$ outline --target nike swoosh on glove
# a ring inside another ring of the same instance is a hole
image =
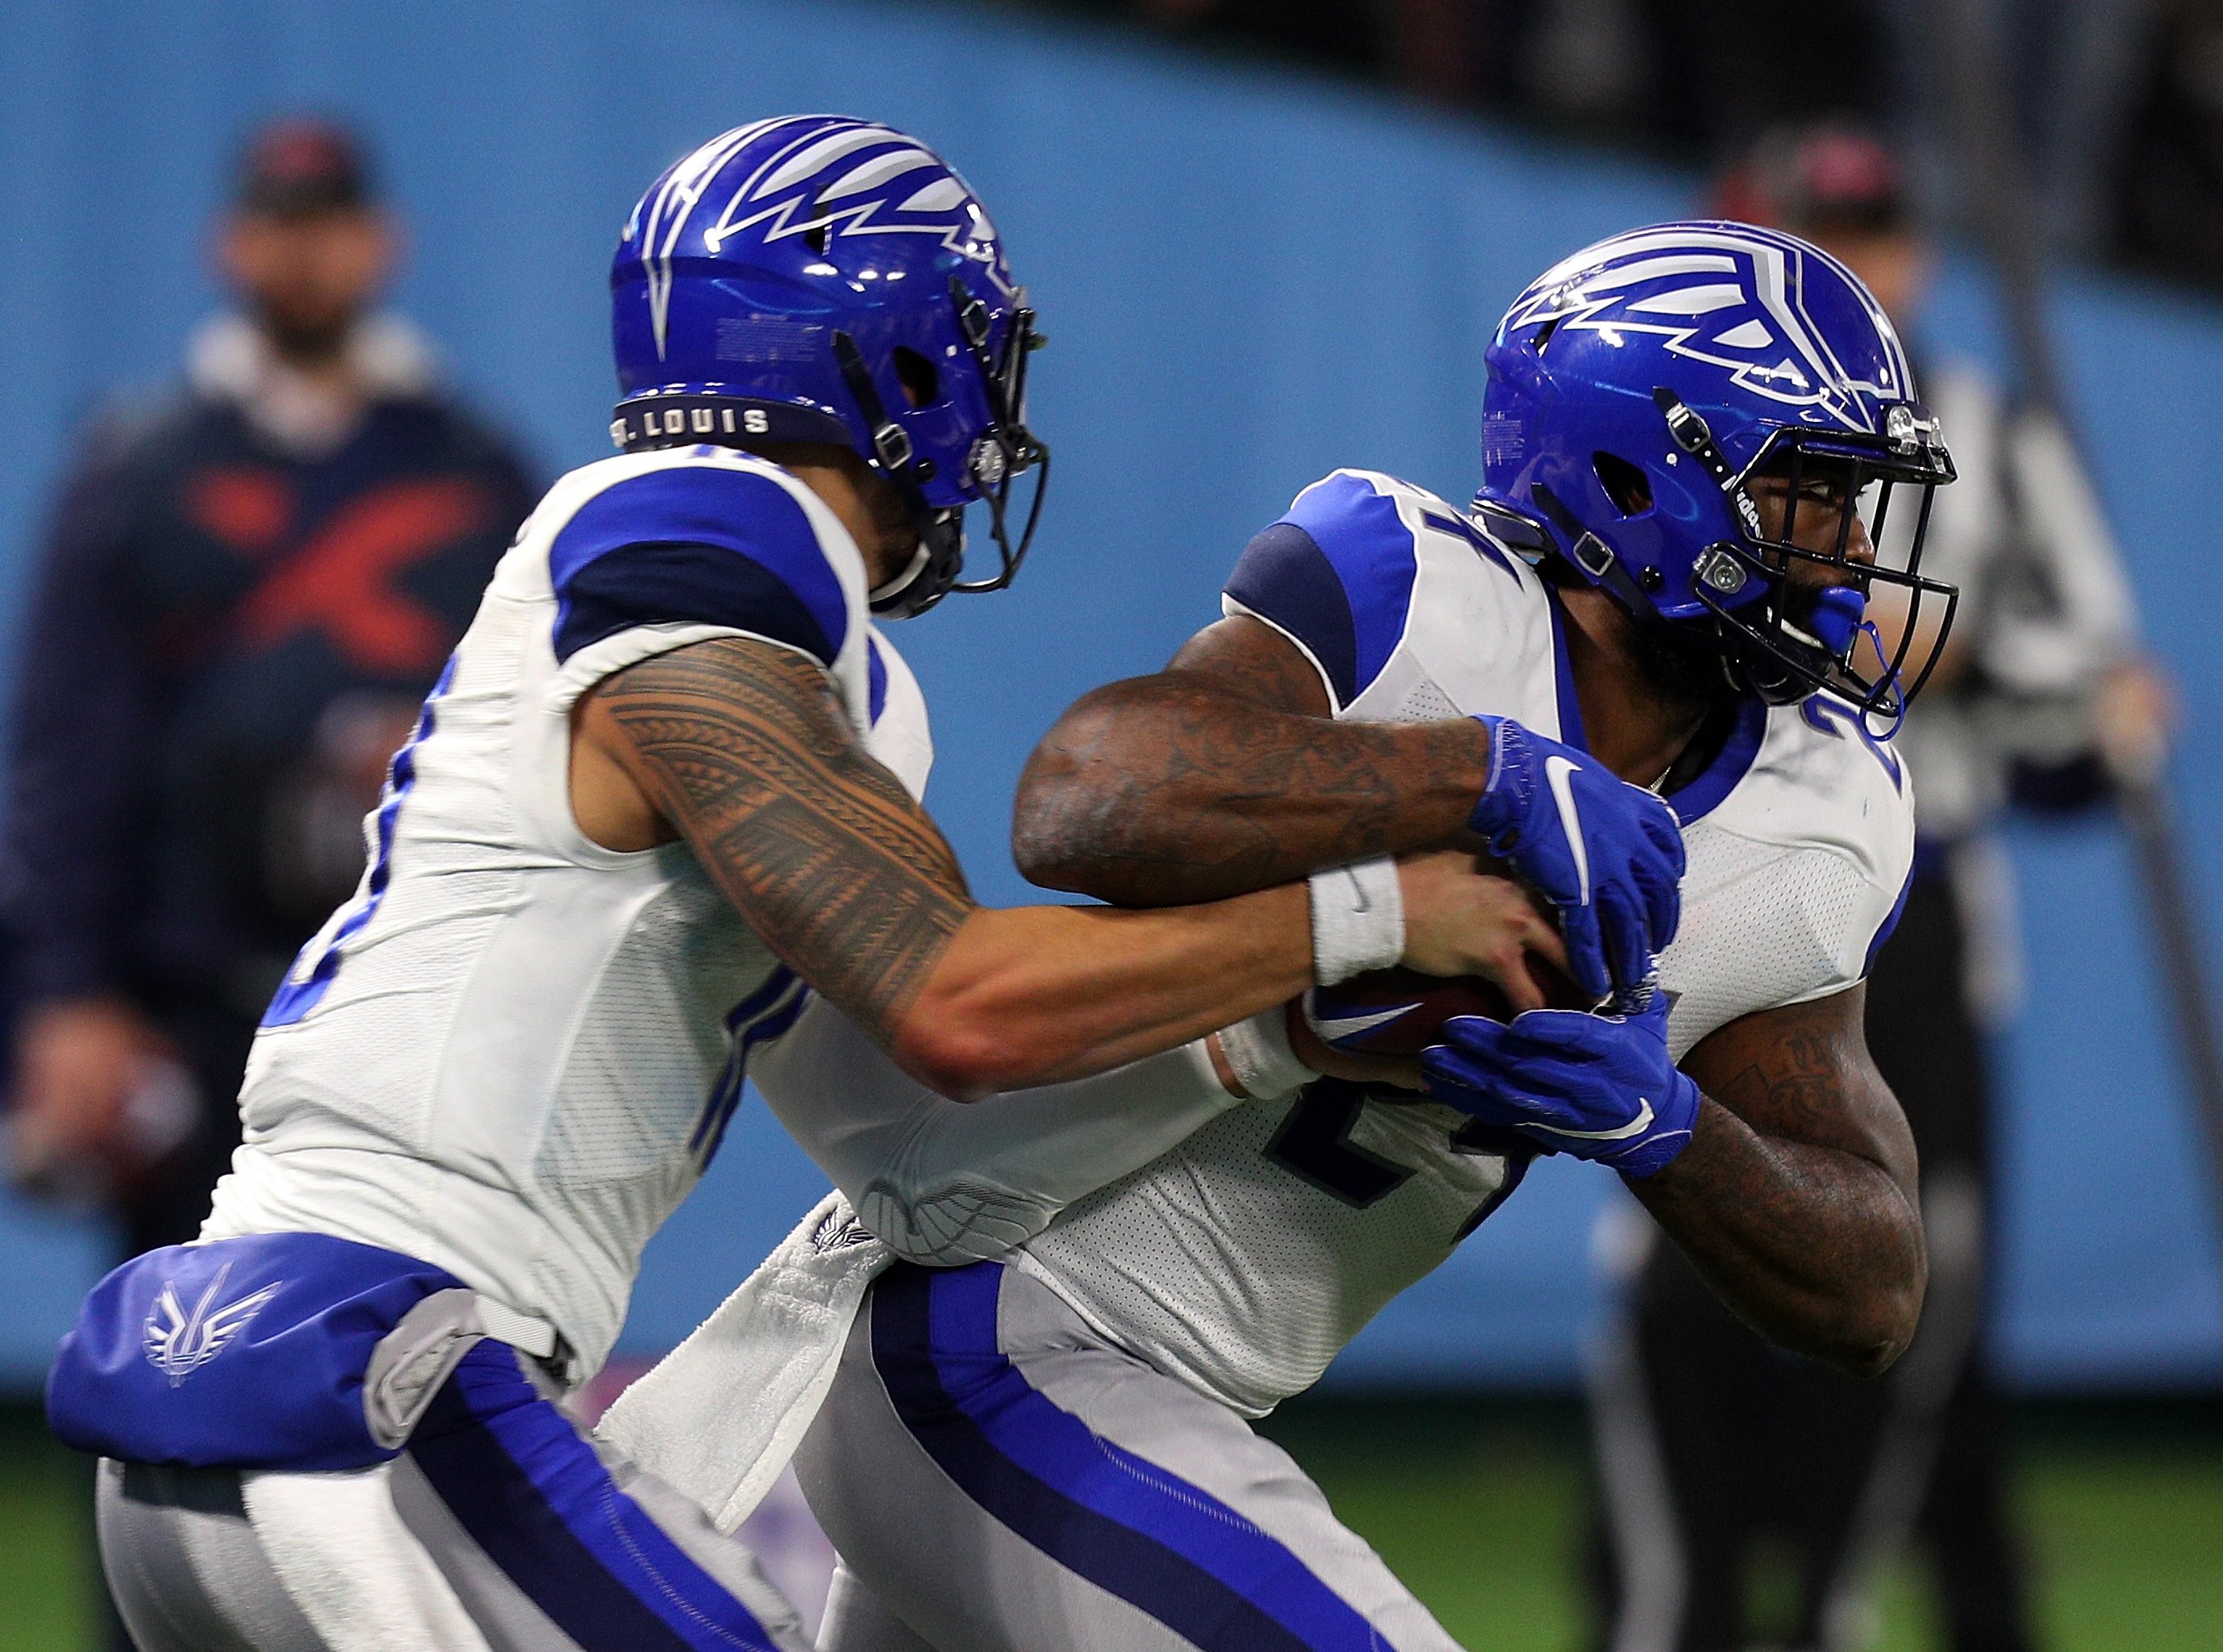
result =
[[[1489,782],[1470,815],[1470,825],[1559,909],[1574,980],[1596,998],[1640,988],[1652,974],[1653,955],[1672,942],[1679,921],[1679,880],[1686,864],[1679,823],[1672,810],[1653,793],[1625,782],[1587,753],[1534,733],[1508,718],[1477,717],[1491,733]]]
[[[1690,1143],[1702,1099],[1697,1085],[1674,1066],[1666,1042],[1666,995],[1655,994],[1648,1009],[1628,1017],[1559,1010],[1530,1011],[1505,1024],[1479,1017],[1455,1017],[1444,1024],[1444,1042],[1422,1053],[1430,1094],[1483,1123],[1514,1131],[1545,1152],[1565,1152],[1608,1165],[1638,1180],[1659,1172]]]

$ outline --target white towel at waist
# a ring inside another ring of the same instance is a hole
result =
[[[852,1323],[871,1281],[894,1258],[889,1248],[866,1231],[842,1195],[835,1192],[820,1203],[756,1271],[684,1341],[624,1392],[604,1416],[597,1432],[635,1462],[696,1502],[722,1530],[731,1532],[746,1518],[786,1466],[828,1393]]]

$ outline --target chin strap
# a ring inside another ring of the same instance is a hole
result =
[[[1794,703],[1829,684],[1829,666],[1811,667],[1787,657],[1756,626],[1730,611],[1725,600],[1741,593],[1754,577],[1772,577],[1775,583],[1760,604],[1772,627],[1789,628],[1789,617],[1778,608],[1785,598],[1782,575],[1765,576],[1735,547],[1725,541],[1708,548],[1693,566],[1696,593],[1713,613],[1726,664],[1738,686],[1771,704]],[[1658,387],[1652,395],[1677,446],[1697,460],[1727,498],[1750,544],[1764,539],[1758,507],[1722,453],[1705,419],[1666,387]],[[1835,658],[1817,638],[1814,645],[1825,660]],[[1845,506],[1848,526],[1851,505]]]
[[[1046,490],[1049,451],[1026,429],[1019,417],[1025,353],[1041,342],[1033,327],[1033,312],[1023,306],[1013,315],[1011,372],[999,375],[986,356],[987,318],[985,307],[953,278],[950,288],[962,331],[992,402],[992,422],[974,441],[967,480],[987,502],[1001,567],[990,579],[962,581],[966,545],[962,507],[935,507],[928,501],[923,489],[937,475],[933,460],[916,455],[909,434],[890,417],[860,350],[848,333],[836,331],[830,341],[839,369],[871,435],[868,461],[898,489],[919,533],[919,549],[903,574],[871,593],[871,608],[885,617],[906,618],[925,612],[952,590],[984,593],[1009,586],[1030,545]],[[1018,545],[1011,545],[1005,519],[1011,477],[1035,466],[1041,472]]]
[[[1563,555],[1647,630],[1687,637],[1682,627],[1703,623],[1697,619],[1677,622],[1661,615],[1611,547],[1580,522],[1546,484],[1532,484],[1531,495],[1569,543]],[[1804,697],[1815,685],[1792,682],[1789,673],[1763,668],[1781,664],[1764,646],[1747,646],[1743,627],[1710,602],[1713,622],[1711,636],[1726,683],[1738,694],[1751,694],[1771,704],[1789,703]],[[1734,589],[1741,589],[1747,577],[1742,564],[1717,545],[1699,561],[1697,570],[1701,585],[1719,584],[1724,576],[1710,571],[1725,565],[1736,573]]]
[[[1566,546],[1562,552],[1590,581],[1608,591],[1642,624],[1662,627],[1673,623],[1662,616],[1611,545],[1585,526],[1546,484],[1539,482],[1531,485],[1531,495],[1563,537]]]
[[[889,618],[910,618],[931,608],[956,583],[964,559],[962,509],[932,507],[923,489],[935,474],[932,460],[916,457],[909,433],[890,418],[854,340],[845,331],[836,331],[830,340],[836,363],[870,432],[871,450],[866,460],[897,488],[919,534],[919,548],[904,574],[871,594],[872,611]]]
[[[868,592],[868,603],[874,612],[884,612],[897,602],[923,571],[931,559],[931,552],[923,538],[910,562],[896,577]]]

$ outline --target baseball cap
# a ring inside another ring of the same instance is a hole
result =
[[[312,117],[289,117],[266,124],[249,138],[241,154],[234,197],[235,208],[243,212],[279,217],[303,217],[320,212],[353,211],[371,205],[377,196],[363,148],[352,134],[334,123]]]
[[[1722,217],[1801,232],[1821,230],[1883,233],[1904,228],[1910,214],[1904,172],[1894,152],[1873,133],[1855,126],[1833,123],[1772,129],[1739,162],[1719,178],[1714,189],[1714,208]]]

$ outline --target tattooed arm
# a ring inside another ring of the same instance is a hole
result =
[[[1471,719],[1414,724],[1328,722],[1332,709],[1319,674],[1287,638],[1256,619],[1235,615],[1199,632],[1163,672],[1107,685],[1078,700],[1040,744],[1021,777],[1013,843],[1021,871],[1035,883],[1137,906],[1218,899],[1364,858],[1459,843],[1489,775],[1489,733]]]
[[[1760,1331],[1778,1342],[1864,1375],[1888,1367],[1914,1333],[1927,1277],[1917,1192],[1915,1147],[1902,1112],[1872,1062],[1864,1037],[1865,985],[1822,999],[1743,1017],[1707,1037],[1680,1063],[1706,1095],[1691,1144],[1658,1174],[1628,1184],[1726,1301]]]
[[[627,850],[683,838],[753,928],[784,961],[874,1037],[910,1072],[947,1094],[970,1095],[1080,1077],[1179,1045],[1299,993],[1312,982],[1311,915],[1305,889],[1284,886],[1212,905],[1143,913],[1048,905],[997,911],[977,906],[940,831],[897,781],[860,746],[821,669],[799,654],[761,642],[727,638],[674,650],[613,674],[583,697],[576,714],[570,796],[581,829],[605,847]],[[1409,962],[1457,974],[1484,964],[1504,925],[1490,915],[1499,886],[1443,856],[1405,867]]]

